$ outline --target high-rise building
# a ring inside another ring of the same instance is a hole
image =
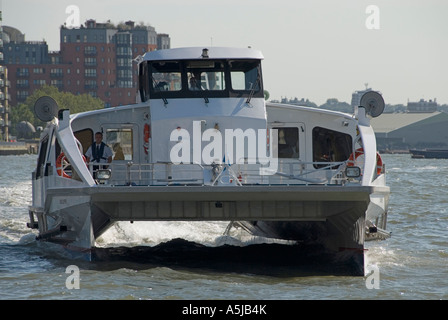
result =
[[[10,83],[8,79],[8,70],[4,63],[4,54],[3,39],[2,16],[2,12],[0,9],[0,134],[0,140],[7,141],[9,140],[9,129],[10,125],[9,114],[9,105],[10,95],[8,89]]]
[[[146,52],[170,47],[170,40],[167,34],[157,34],[154,27],[129,21],[116,25],[109,22],[103,23],[98,23],[94,20],[89,20],[78,28],[60,27],[60,51],[54,52],[49,52],[46,42],[27,42],[17,29],[9,28],[5,40],[5,62],[8,66],[11,84],[11,104],[15,105],[25,100],[36,89],[46,84],[58,87],[62,91],[66,91],[75,94],[87,93],[104,101],[107,107],[129,104],[135,102],[136,96],[138,71],[137,66],[133,61],[137,56],[142,55]]]

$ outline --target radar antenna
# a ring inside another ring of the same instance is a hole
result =
[[[366,114],[370,115],[372,117],[377,117],[383,113],[385,106],[385,104],[381,94],[375,91],[369,91],[362,95],[360,102],[360,106],[365,108],[366,112]]]
[[[52,98],[48,96],[43,96],[38,99],[34,105],[34,112],[37,117],[42,121],[46,122],[50,121],[55,117],[57,116],[59,107],[58,106],[57,102]]]

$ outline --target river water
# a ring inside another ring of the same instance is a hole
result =
[[[366,264],[371,273],[364,277],[302,274],[285,270],[253,265],[253,269],[232,269],[232,264],[219,268],[211,268],[204,264],[197,266],[140,261],[128,258],[136,255],[141,245],[151,248],[165,245],[164,249],[170,251],[170,246],[217,246],[222,242],[228,244],[233,241],[241,245],[241,240],[222,236],[227,224],[222,222],[152,222],[118,223],[98,239],[98,246],[104,248],[115,247],[113,259],[94,262],[72,260],[64,256],[59,247],[34,241],[36,233],[26,227],[29,206],[31,202],[31,175],[36,163],[36,155],[10,156],[0,156],[0,300],[58,300],[113,299],[160,300],[241,300],[322,300],[331,299],[360,300],[372,299],[402,300],[406,299],[431,300],[448,300],[448,160],[412,159],[409,154],[399,155],[383,155],[388,175],[387,179],[392,191],[387,229],[392,232],[392,237],[385,241],[367,243]],[[247,245],[252,240],[245,240]]]

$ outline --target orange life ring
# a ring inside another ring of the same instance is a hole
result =
[[[148,155],[149,141],[150,136],[151,138],[150,131],[150,126],[147,122],[144,126],[144,142],[143,147],[146,155],[147,153]]]
[[[355,152],[351,154],[348,160],[347,165],[348,166],[355,166],[355,162],[358,157],[364,154],[364,152],[363,148],[359,148],[355,150]],[[382,173],[383,169],[383,162],[381,157],[379,153],[377,152],[376,158],[377,162],[377,167],[376,174],[379,175]]]
[[[150,126],[147,122],[144,126],[144,140],[145,142],[149,142],[150,134]]]
[[[69,162],[64,153],[65,152],[61,152],[58,157],[56,161],[56,166],[57,174],[62,177],[67,178],[72,178],[72,176],[67,173],[66,173],[64,169],[69,165]],[[85,156],[83,154],[82,157],[85,163],[87,164],[87,160]]]

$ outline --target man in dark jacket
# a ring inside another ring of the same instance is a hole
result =
[[[95,132],[95,141],[87,151],[85,155],[88,163],[92,162],[93,163],[110,163],[112,160],[113,153],[109,146],[105,144],[102,140],[103,140],[103,135],[101,132],[97,132],[96,134]],[[95,166],[94,169],[98,169],[98,166]]]

